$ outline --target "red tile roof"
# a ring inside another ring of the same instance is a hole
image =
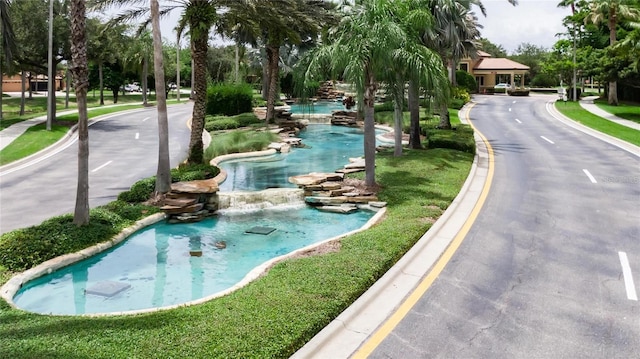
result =
[[[527,66],[505,58],[481,58],[475,66],[473,70],[529,70],[531,69]]]

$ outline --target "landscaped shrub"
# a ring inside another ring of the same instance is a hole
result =
[[[238,121],[230,117],[218,116],[207,116],[205,119],[205,130],[209,132],[214,131],[219,131],[224,130],[235,129],[239,127]]]
[[[221,171],[217,167],[206,164],[196,164],[194,165],[182,165],[177,168],[171,170],[171,182],[177,182],[208,179],[216,176]],[[151,196],[155,189],[156,176],[151,176],[153,177],[146,178],[134,183],[129,191],[121,192],[118,196],[118,200],[121,201],[131,203],[141,203],[147,201]]]
[[[453,149],[474,154],[475,154],[475,141],[473,137],[473,129],[467,125],[460,124],[454,130],[439,129],[434,126],[426,130],[428,143],[428,148],[438,148]]]
[[[214,134],[210,145],[205,151],[205,157],[207,161],[224,154],[263,150],[267,147],[269,143],[280,140],[278,135],[268,131],[241,130],[224,133]]]
[[[230,117],[226,116],[213,116],[209,115],[205,117],[205,130],[209,132],[214,131],[234,129],[262,123],[253,112],[245,113]]]
[[[210,86],[207,90],[207,96],[206,113],[209,115],[223,114],[224,115],[231,116],[252,111],[253,92],[251,86],[247,84],[220,84],[218,85]]]
[[[155,188],[155,176],[140,180],[135,183],[131,186],[130,190],[126,191],[120,193],[117,198],[118,200],[130,203],[138,203],[143,202],[149,199]]]
[[[459,87],[466,89],[468,93],[475,93],[477,90],[477,83],[474,77],[466,71],[458,70],[456,73],[456,82]]]

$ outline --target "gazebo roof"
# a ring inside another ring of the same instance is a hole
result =
[[[474,65],[474,70],[517,70],[526,71],[530,70],[530,67],[508,59],[504,58],[489,58],[483,57]]]

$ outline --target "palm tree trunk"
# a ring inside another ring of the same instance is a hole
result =
[[[447,103],[444,103],[440,105],[440,121],[437,127],[440,129],[450,129],[452,128],[449,115],[448,108],[446,104]]]
[[[278,85],[279,59],[279,46],[268,45],[266,48],[267,56],[268,68],[269,86],[267,96],[267,101],[266,122],[274,120],[274,110],[276,98],[278,94]]]
[[[414,149],[418,149],[422,148],[421,144],[420,135],[419,107],[419,86],[415,80],[409,80],[408,97],[408,104],[410,115],[410,148]]]
[[[71,79],[71,75],[69,70],[67,68],[65,79],[66,79],[65,104],[65,109],[68,109],[69,105],[70,89]]]
[[[610,46],[614,46],[617,40],[616,35],[616,26],[617,24],[615,18],[615,11],[609,14],[609,18],[608,25],[610,32]],[[608,104],[618,106],[617,85],[617,81],[610,81],[609,84],[608,100]]]
[[[20,111],[19,113],[22,117],[25,113],[25,94],[26,76],[25,71],[21,71],[21,94]]]
[[[163,195],[169,191],[171,182],[170,170],[168,116],[167,111],[165,85],[163,58],[161,33],[159,19],[159,5],[157,0],[151,0],[150,4],[151,10],[154,53],[154,68],[158,123],[159,146],[158,153],[158,164],[156,176],[155,191],[157,196],[159,194]]]
[[[394,144],[395,142],[394,151],[394,156],[398,157],[402,155],[402,146],[403,124],[403,112],[404,90],[404,82],[402,78],[398,72],[396,78],[396,82],[394,92]]]
[[[376,184],[375,179],[375,157],[376,153],[375,144],[375,133],[374,110],[375,95],[377,86],[376,87],[375,77],[371,69],[367,68],[365,74],[366,78],[364,98],[363,97],[364,107],[364,145],[365,167],[365,184],[368,186],[373,186]]]
[[[76,200],[73,223],[79,226],[89,224],[89,170],[88,166],[89,152],[87,103],[88,76],[85,19],[86,13],[85,0],[72,0],[70,9],[71,21],[71,42],[72,64],[71,70],[74,76],[74,82],[78,111],[78,179]]]
[[[100,106],[103,106],[104,104],[104,98],[103,94],[104,90],[103,73],[103,64],[101,61],[98,65],[99,82],[100,96],[99,102]]]
[[[143,59],[143,70],[141,82],[142,88],[142,95],[143,105],[147,105],[148,104],[147,93],[147,88],[148,68],[148,60],[146,56],[146,54]]]
[[[192,164],[199,164],[203,162],[203,142],[202,138],[204,127],[204,120],[206,112],[206,65],[207,43],[208,35],[193,39],[191,46],[192,51],[194,82],[191,87],[194,89],[194,104],[192,118],[188,162]]]

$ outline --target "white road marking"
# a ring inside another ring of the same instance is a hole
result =
[[[623,272],[624,281],[628,299],[637,301],[638,299],[635,288],[632,275],[631,270],[627,256],[625,252],[618,252]]]
[[[544,136],[540,136],[541,138],[548,142],[552,144],[554,144],[554,142]]]
[[[139,139],[139,133],[136,133],[135,138],[136,140]]]
[[[144,122],[148,120],[149,119],[151,118],[149,117],[147,117],[142,120]]]
[[[514,103],[516,103],[515,99],[512,103],[516,104]]]
[[[597,183],[596,179],[593,177],[587,169],[583,169],[584,174],[585,173],[592,183]]]
[[[113,162],[111,161],[109,161],[104,164],[98,167],[93,170],[92,171],[92,172],[96,172],[101,169],[105,167],[111,163]]]
[[[510,112],[513,110],[510,108],[507,110]]]
[[[522,123],[519,119],[515,119],[515,121],[521,124]]]

